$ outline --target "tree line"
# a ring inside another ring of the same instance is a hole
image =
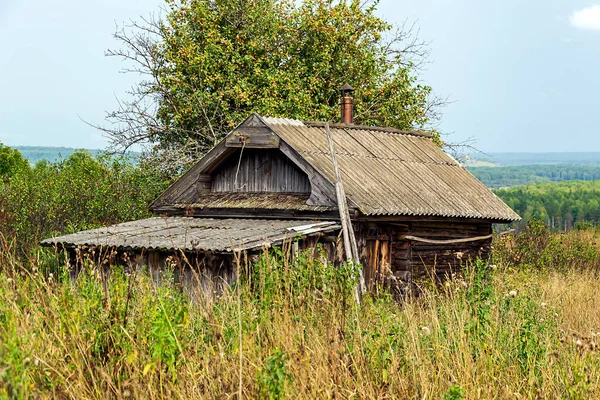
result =
[[[597,225],[600,220],[600,181],[569,181],[554,183],[543,183],[496,190],[495,193],[522,217],[522,221],[515,224],[518,226],[523,225],[532,218],[542,220],[549,227],[556,230],[565,230],[592,225]]]
[[[493,188],[502,188],[546,182],[556,182],[578,180],[590,181],[595,180],[600,180],[600,165],[585,165],[563,164],[561,165],[529,165],[513,166],[491,167],[467,167],[468,170],[488,187]]]

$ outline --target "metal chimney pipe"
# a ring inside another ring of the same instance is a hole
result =
[[[352,96],[352,93],[355,89],[348,84],[344,84],[344,85],[341,89],[341,122],[348,125],[353,124],[353,116],[354,100]]]

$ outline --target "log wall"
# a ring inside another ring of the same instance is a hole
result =
[[[469,259],[473,259],[477,257],[487,258],[490,251],[491,239],[480,240],[462,243],[448,244],[434,244],[410,241],[410,255],[413,278],[420,277],[435,276],[439,279],[459,271],[461,266]],[[439,223],[415,222],[410,225],[410,235],[435,240],[446,240],[479,237],[491,234],[491,224],[465,223]]]
[[[416,280],[427,279],[441,280],[455,272],[459,272],[467,260],[478,257],[487,258],[490,251],[491,239],[472,241],[462,243],[442,244],[425,243],[406,239],[406,236],[413,236],[425,239],[438,240],[453,240],[485,236],[491,234],[491,224],[472,222],[416,222],[363,223],[358,224],[357,237],[361,254],[361,262],[370,290],[382,285],[398,294],[405,294]]]

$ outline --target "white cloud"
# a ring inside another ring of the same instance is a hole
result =
[[[600,30],[600,5],[593,5],[574,12],[570,17],[570,23],[575,27],[579,29],[586,30]]]

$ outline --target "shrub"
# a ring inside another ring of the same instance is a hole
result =
[[[6,238],[15,237],[23,254],[31,250],[39,240],[54,234],[62,234],[150,216],[147,206],[169,183],[168,179],[153,173],[142,165],[137,165],[129,158],[104,156],[94,159],[88,152],[78,151],[67,158],[54,164],[43,161],[38,163],[32,168],[19,168],[13,171],[10,179],[0,180],[0,233]]]
[[[29,170],[29,164],[27,160],[22,157],[21,153],[17,150],[4,145],[0,142],[0,180],[7,180],[11,177],[16,174],[25,172]]]
[[[563,271],[575,268],[600,270],[600,251],[595,241],[597,232],[591,229],[568,232],[552,232],[540,220],[532,219],[521,233],[515,236],[506,235],[494,241],[494,263],[510,265],[520,268],[531,268],[542,271]]]

